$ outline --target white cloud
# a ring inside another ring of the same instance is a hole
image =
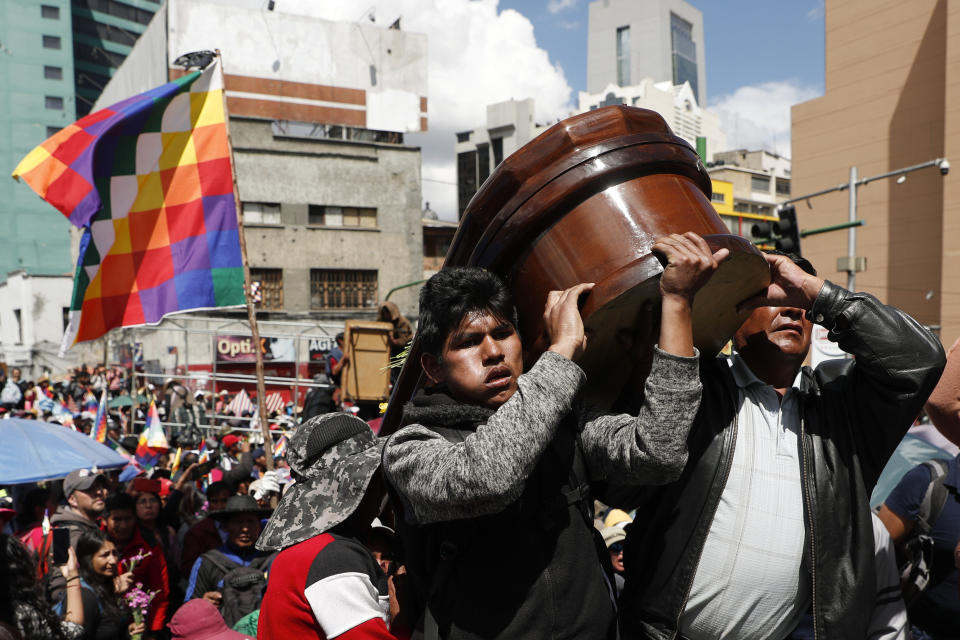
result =
[[[561,21],[556,24],[562,29],[570,31],[575,30],[580,27],[580,23],[576,21]]]
[[[570,112],[571,91],[562,69],[550,62],[547,52],[536,45],[532,22],[515,10],[498,10],[498,0],[370,0],[357,4],[334,0],[279,0],[277,7],[286,12],[306,14],[333,20],[356,21],[363,16],[357,6],[374,8],[376,24],[386,26],[400,16],[402,30],[428,35],[428,133],[407,135],[407,143],[421,146],[423,154],[423,198],[444,219],[455,219],[457,214],[457,195],[454,145],[456,132],[473,129],[484,124],[487,104],[511,99],[535,98],[536,104],[535,118],[539,122],[552,121]],[[550,0],[560,5],[573,5],[577,0]]]
[[[741,87],[733,93],[712,98],[710,102],[710,109],[718,114],[730,148],[766,149],[790,158],[790,106],[820,96],[820,91],[815,87],[803,85],[795,81],[776,81]]]
[[[577,0],[549,0],[547,7],[548,13],[555,14],[565,10],[574,8],[577,4]]]
[[[824,0],[815,0],[814,5],[811,9],[809,9],[806,15],[808,21],[813,22],[823,18],[825,9]]]

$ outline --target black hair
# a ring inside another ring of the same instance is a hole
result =
[[[208,498],[221,492],[226,492],[231,495],[236,491],[235,486],[231,483],[227,481],[217,481],[209,484],[204,495]]]
[[[112,616],[120,617],[124,615],[119,605],[118,598],[114,591],[113,578],[101,575],[94,570],[92,561],[94,556],[107,542],[111,542],[106,533],[98,529],[90,529],[83,532],[77,541],[75,550],[77,557],[79,574],[83,581],[92,588],[99,601],[100,605]]]
[[[64,637],[59,619],[44,599],[41,583],[36,576],[37,568],[35,558],[27,548],[14,536],[7,534],[0,534],[0,613],[0,621],[10,625],[17,629],[24,640],[36,640],[52,638],[59,640]],[[27,615],[31,611],[37,615]]]
[[[420,293],[418,332],[423,351],[439,357],[449,333],[456,329],[468,314],[487,312],[517,329],[518,325],[516,309],[510,292],[502,280],[495,273],[474,267],[454,267],[442,269],[427,281]]]
[[[817,271],[810,261],[798,254],[793,252],[788,252],[776,249],[774,249],[765,251],[766,254],[785,256],[804,271],[810,275],[817,276]]]
[[[129,510],[136,515],[136,502],[133,496],[124,492],[120,492],[112,495],[107,498],[104,513],[105,518],[117,510]]]

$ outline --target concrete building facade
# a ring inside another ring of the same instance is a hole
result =
[[[868,177],[942,157],[960,161],[960,6],[945,0],[919,0],[908,3],[876,3],[865,0],[828,0],[825,5],[826,43],[825,95],[792,108],[793,197],[848,182],[851,167],[856,167],[860,177]],[[890,178],[858,188],[857,217],[867,223],[856,231],[856,253],[867,260],[867,270],[856,275],[856,287],[903,309],[927,325],[937,327],[947,346],[960,336],[960,181],[955,170],[944,177],[935,167],[911,173],[902,183]],[[846,273],[838,270],[837,259],[848,254],[846,230],[804,238],[802,249],[825,277],[846,284]],[[797,208],[801,228],[814,228],[848,221],[849,194],[845,191],[811,199],[811,209],[799,202]]]
[[[69,222],[56,210],[39,199],[29,187],[9,179],[9,175],[22,158],[49,136],[75,120],[75,99],[70,0],[44,0],[43,4],[30,0],[8,0],[0,4],[0,170],[0,223],[3,227],[4,249],[0,254],[0,274],[24,269],[33,274],[71,273],[73,267],[69,252]]]
[[[624,87],[639,83],[644,78],[651,77],[656,82],[668,81],[677,86],[689,82],[698,104],[707,104],[703,21],[701,12],[683,0],[595,0],[589,4],[587,68],[587,92],[591,94],[602,93],[609,84]]]
[[[458,217],[462,216],[470,200],[486,179],[502,161],[546,129],[547,125],[537,124],[533,118],[535,102],[531,97],[523,100],[510,100],[486,106],[486,124],[470,131],[458,132],[455,149],[457,159]]]
[[[264,335],[295,339],[297,359],[304,366],[311,361],[310,337],[328,346],[347,318],[374,319],[378,303],[391,289],[423,278],[423,236],[421,216],[420,149],[403,143],[404,133],[426,130],[426,36],[369,25],[347,24],[282,13],[282,4],[271,12],[192,0],[171,0],[158,12],[97,101],[96,109],[159,85],[184,72],[173,63],[184,52],[218,48],[222,51],[236,173],[252,277],[261,290],[258,318],[265,328]],[[169,363],[168,348],[193,367],[209,367],[216,356],[217,335],[249,335],[244,308],[174,316],[155,329],[125,329],[110,339],[140,342],[145,359]],[[410,286],[390,296],[407,316],[415,316],[418,289]],[[103,345],[91,344],[72,348],[68,362],[102,360]],[[288,362],[280,375],[292,375],[295,362]]]
[[[656,82],[651,78],[644,78],[638,84],[622,87],[610,84],[600,93],[593,94],[586,92],[579,92],[579,111],[584,112],[612,104],[623,104],[657,111],[664,118],[675,134],[687,141],[700,152],[705,162],[713,161],[714,154],[727,148],[726,136],[721,127],[718,115],[700,107],[689,83],[675,85],[672,81]]]
[[[790,198],[791,190],[791,160],[764,150],[751,151],[740,149],[714,154],[713,161],[707,164],[707,170],[714,182],[716,195],[716,184],[730,184],[729,190],[724,189],[721,193],[725,199],[729,197],[730,201],[721,213],[721,217],[733,233],[746,237],[754,242],[765,239],[753,235],[751,227],[757,222],[777,220],[776,212],[778,204]],[[718,201],[714,198],[715,207]]]
[[[64,363],[57,357],[60,340],[64,331],[73,283],[72,277],[64,275],[32,275],[22,269],[7,274],[5,281],[0,284],[0,362],[22,368],[26,377],[36,377],[47,371],[62,371]]]

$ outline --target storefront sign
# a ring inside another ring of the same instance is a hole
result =
[[[331,336],[323,336],[321,337],[311,337],[309,343],[309,360],[312,362],[321,362],[325,361],[326,355],[335,345],[335,338]]]
[[[217,336],[215,340],[216,362],[256,362],[256,357],[251,336]],[[293,338],[261,338],[261,351],[264,362],[295,362],[295,347]]]

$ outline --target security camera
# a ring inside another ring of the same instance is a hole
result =
[[[949,172],[950,168],[950,164],[948,160],[944,159],[938,163],[938,167],[940,172],[942,176],[946,176]]]

